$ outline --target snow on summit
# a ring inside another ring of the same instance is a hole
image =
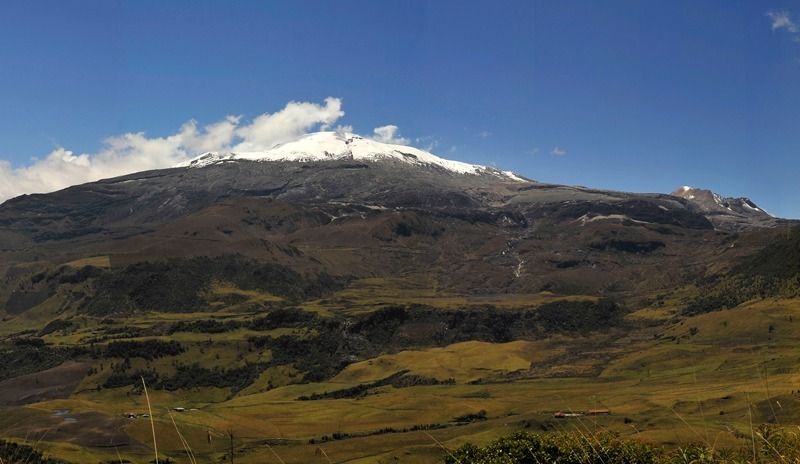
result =
[[[436,166],[458,174],[491,174],[516,181],[527,181],[510,171],[502,171],[485,166],[444,159],[423,150],[408,146],[385,143],[362,137],[355,134],[330,131],[324,131],[305,135],[295,140],[277,145],[268,150],[255,152],[208,152],[176,167],[198,168],[220,163],[241,160],[268,162],[290,161],[299,162],[328,161],[333,160],[348,159],[364,161],[378,161],[384,159],[391,159],[417,165]]]

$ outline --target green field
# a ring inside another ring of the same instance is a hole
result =
[[[126,363],[127,372],[154,370],[163,385],[151,385],[149,396],[159,456],[179,462],[220,462],[227,459],[232,445],[236,463],[383,462],[440,462],[448,452],[468,442],[483,444],[518,430],[584,432],[613,431],[626,437],[668,447],[697,443],[716,448],[746,448],[750,443],[753,427],[766,422],[789,427],[800,421],[800,375],[795,367],[800,356],[800,299],[767,299],[749,302],[736,308],[688,317],[676,317],[669,303],[632,309],[623,327],[594,331],[553,330],[527,339],[499,342],[474,340],[438,345],[405,348],[398,342],[373,356],[354,360],[329,378],[312,382],[303,368],[290,364],[274,365],[274,346],[251,347],[252,337],[296,340],[300,345],[317,343],[327,321],[354,314],[364,318],[389,305],[426,303],[429,312],[493,305],[498,314],[513,313],[565,298],[549,294],[469,297],[390,289],[387,282],[365,281],[327,298],[300,305],[300,311],[319,319],[310,326],[296,324],[257,330],[247,322],[264,314],[246,312],[244,302],[275,303],[277,298],[220,285],[213,288],[220,294],[245,295],[236,305],[201,313],[145,313],[115,324],[97,317],[73,315],[74,325],[42,336],[48,347],[107,346],[113,342],[176,341],[182,348],[181,353],[150,359],[133,356]],[[102,388],[124,358],[82,356],[80,368],[89,371],[63,394],[48,388],[44,379],[58,377],[65,367],[4,381],[0,388],[24,395],[41,388],[41,400],[15,406],[8,399],[0,420],[0,433],[13,441],[30,444],[50,455],[73,462],[147,462],[153,458],[153,437],[146,399],[139,384]],[[243,365],[264,366],[247,385],[173,388],[163,381],[192,363],[219,368],[222,376]],[[201,319],[238,324],[215,333],[187,331],[164,332],[172,324]],[[610,415],[555,419],[553,413],[583,411],[608,408]],[[380,383],[395,374],[407,376],[407,384]],[[398,331],[408,330],[410,338],[421,328],[411,325]],[[46,302],[30,314],[48,312]],[[302,400],[317,393],[322,399]],[[596,301],[578,296],[571,300]]]

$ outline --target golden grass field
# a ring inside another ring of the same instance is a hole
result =
[[[585,335],[557,334],[544,339],[497,344],[473,341],[386,354],[351,364],[328,382],[297,384],[298,372],[287,366],[268,368],[254,384],[234,395],[220,388],[149,392],[159,457],[191,463],[179,434],[184,438],[198,463],[225,461],[232,440],[236,463],[340,463],[439,462],[445,452],[469,441],[480,444],[519,429],[581,431],[612,430],[625,436],[668,446],[697,442],[716,447],[741,447],[749,444],[751,425],[771,421],[791,427],[800,421],[800,374],[796,368],[800,353],[800,300],[765,300],[743,304],[739,308],[675,320],[670,306],[638,308],[628,319],[662,322],[633,330]],[[108,368],[84,379],[69,398],[7,408],[0,415],[0,432],[72,462],[148,462],[153,459],[153,436],[148,418],[124,419],[125,412],[147,412],[146,397],[124,388],[98,390],[92,387],[108,373]],[[471,297],[417,292],[412,288],[388,289],[388,282],[364,281],[326,300],[310,302],[307,309],[327,315],[339,311],[367,311],[382,304],[423,302],[439,309],[491,303],[509,310],[558,298],[550,294]],[[244,328],[219,334],[177,333],[170,337],[189,348],[174,359],[221,365],[269,359],[270,351],[247,353],[240,346],[253,332]],[[362,398],[298,401],[299,396],[336,390],[381,379],[402,370],[438,379],[453,378],[455,384],[406,387],[380,386]],[[195,319],[200,314],[144,314],[128,324],[147,328],[158,322]],[[65,336],[56,332],[45,337],[48,343],[73,345],[96,328],[88,318],[82,328]],[[609,408],[611,416],[553,419],[555,411],[581,411],[597,408]],[[457,426],[452,419],[485,410],[487,420]],[[29,315],[31,325],[46,318],[49,310],[47,301]],[[306,330],[278,329],[265,335],[309,336]],[[226,319],[247,315],[227,307],[214,315]],[[442,423],[442,428],[402,432],[405,427]],[[161,371],[170,371],[173,358],[149,363]],[[320,442],[321,437],[335,433],[351,434],[350,438]],[[214,289],[221,294],[239,291],[222,285]],[[269,300],[271,296],[252,293],[247,298]],[[395,432],[373,434],[390,426]],[[277,388],[264,388],[268,381]]]

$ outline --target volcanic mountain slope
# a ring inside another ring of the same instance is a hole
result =
[[[140,173],[69,188],[55,194],[22,196],[5,203],[0,211],[0,224],[6,234],[18,234],[36,242],[101,234],[113,237],[130,234],[202,209],[223,199],[244,197],[273,198],[296,204],[315,205],[358,205],[375,208],[423,208],[431,210],[472,210],[509,209],[521,211],[556,205],[568,206],[569,214],[583,208],[587,219],[609,211],[647,222],[665,223],[704,229],[709,223],[691,211],[688,204],[665,195],[638,195],[541,184],[491,168],[442,159],[415,148],[380,143],[349,134],[323,132],[306,136],[263,153],[225,154],[207,153],[181,167]],[[665,212],[637,211],[657,207]],[[589,203],[601,204],[596,208],[589,207]],[[640,202],[641,209],[631,203]]]
[[[404,275],[426,280],[438,288],[481,293],[551,291],[592,293],[625,292],[669,286],[689,277],[702,275],[710,264],[724,267],[730,258],[747,252],[748,247],[730,248],[727,230],[740,229],[751,223],[726,220],[719,211],[693,198],[656,194],[637,194],[544,184],[492,168],[446,160],[415,148],[381,143],[348,134],[321,131],[261,153],[206,153],[180,167],[139,173],[73,187],[52,194],[20,196],[0,205],[0,235],[6,284],[0,295],[10,295],[23,269],[49,262],[56,265],[94,256],[106,256],[113,268],[138,262],[236,253],[296,270],[352,278]],[[778,222],[762,212],[770,220],[757,223],[765,225]],[[755,247],[764,240],[752,239]]]

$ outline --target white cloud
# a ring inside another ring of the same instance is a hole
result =
[[[476,135],[481,138],[485,138],[483,139],[490,137],[492,134],[493,133],[487,130],[483,130]]]
[[[343,116],[340,99],[328,97],[322,105],[308,102],[290,102],[282,109],[274,113],[265,113],[255,118],[248,124],[243,124],[240,116],[229,116],[218,122],[199,128],[194,120],[184,123],[177,132],[169,136],[149,138],[143,133],[128,133],[106,139],[103,148],[97,153],[90,154],[86,153],[77,154],[65,148],[57,148],[42,159],[35,159],[29,166],[14,168],[8,161],[0,160],[0,201],[25,193],[36,193],[53,191],[73,185],[140,171],[171,167],[208,151],[256,151],[270,148],[276,144],[290,140],[317,128],[327,129]],[[393,138],[396,131],[396,126],[384,126],[379,132]]]
[[[567,150],[561,147],[556,146],[551,150],[551,154],[557,156],[563,156],[567,154]]]
[[[440,142],[438,138],[431,136],[423,136],[415,138],[414,142],[415,142],[416,146],[420,147],[426,151],[432,152],[439,146]]]
[[[784,29],[790,33],[795,34],[799,32],[798,25],[792,21],[790,14],[786,11],[773,11],[766,12],[766,15],[771,19],[771,26],[773,31]]]
[[[533,147],[533,148],[529,150],[529,154],[532,155],[536,155],[539,153],[540,149],[537,147]]]
[[[350,134],[354,133],[354,129],[352,125],[339,125],[334,128],[334,131],[338,134],[343,135]]]
[[[282,110],[272,114],[266,113],[255,118],[251,124],[236,129],[236,135],[243,140],[234,147],[234,151],[256,151],[268,149],[279,143],[294,139],[318,126],[323,130],[327,129],[340,118],[345,115],[341,108],[341,100],[337,98],[327,97],[324,105],[306,102],[291,102]]]
[[[377,127],[373,130],[374,135],[373,139],[379,142],[392,144],[407,145],[411,142],[409,139],[399,136],[398,133],[399,128],[395,125],[387,125],[383,126]]]

